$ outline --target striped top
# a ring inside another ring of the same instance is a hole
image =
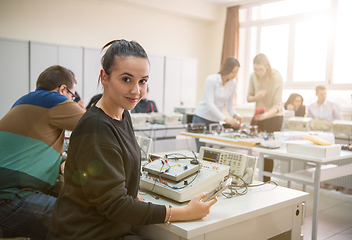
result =
[[[34,192],[45,192],[51,189],[55,183],[59,173],[60,164],[62,160],[61,154],[63,149],[64,133],[65,130],[72,130],[80,118],[84,114],[84,110],[76,103],[57,92],[37,88],[36,90],[20,98],[0,121],[0,199],[13,199],[15,194],[21,197]]]

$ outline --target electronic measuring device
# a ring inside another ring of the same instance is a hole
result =
[[[242,177],[246,183],[251,183],[253,179],[257,158],[242,154],[211,148],[201,147],[197,160],[190,151],[178,151],[178,153],[160,155],[160,157],[153,161],[143,166],[143,173],[140,179],[140,187],[147,190],[161,195],[179,202],[189,201],[195,196],[203,192],[210,192],[219,185],[230,172],[235,175]],[[239,180],[234,178],[235,181]]]
[[[227,151],[220,149],[209,148],[205,147],[201,147],[200,152],[198,158],[220,164],[221,165],[229,166],[230,173],[243,179],[247,184],[251,184],[253,180],[255,168],[256,168],[257,158],[249,155]],[[237,182],[239,179],[234,178],[232,182]],[[242,184],[240,181],[238,184]]]

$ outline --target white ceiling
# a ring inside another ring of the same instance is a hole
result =
[[[148,10],[155,10],[195,18],[202,20],[211,22],[218,21],[222,16],[226,7],[231,6],[247,4],[258,2],[279,1],[277,0],[91,0],[94,1],[103,2],[113,4],[119,4],[128,5],[133,7],[142,8]]]

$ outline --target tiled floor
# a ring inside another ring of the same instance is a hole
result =
[[[346,194],[333,190],[321,189],[319,198],[318,231],[318,240],[352,240],[352,195]],[[307,186],[306,191],[310,193],[308,201],[306,203],[306,216],[301,230],[304,235],[304,240],[310,240],[311,238],[312,223],[313,201],[313,187]],[[299,184],[291,183],[291,187],[298,190],[302,190],[302,186]],[[273,178],[273,180],[282,186],[286,187],[286,182]]]

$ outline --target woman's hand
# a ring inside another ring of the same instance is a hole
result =
[[[259,121],[266,120],[264,119],[268,118],[267,113],[263,113],[263,114],[256,115],[254,118],[254,120]]]
[[[206,202],[202,202],[201,199],[205,197],[209,193],[201,193],[195,197],[189,202],[187,206],[184,207],[186,212],[188,213],[187,216],[189,219],[186,220],[195,220],[203,218],[209,214],[211,206],[215,204],[217,202],[217,198],[216,197],[213,199]]]
[[[145,200],[143,196],[139,193],[137,195],[137,200],[144,202]]]
[[[228,118],[224,120],[226,124],[228,124],[232,127],[237,127],[239,125],[239,121],[235,120],[237,119]]]
[[[243,123],[244,120],[240,115],[236,114],[232,117],[235,119],[236,119],[239,124]]]
[[[269,118],[274,115],[279,111],[278,108],[274,107],[272,108],[268,111],[265,112],[265,113],[257,115],[254,118],[254,120],[259,121],[265,120],[265,119]]]
[[[217,198],[216,197],[208,201],[204,202],[200,200],[205,197],[209,193],[201,193],[193,198],[185,207],[178,207],[172,208],[172,212],[170,221],[172,222],[183,221],[188,221],[201,219],[208,215],[210,213],[210,209],[212,205],[213,205],[217,202]],[[166,221],[167,221],[170,211],[167,207]]]

